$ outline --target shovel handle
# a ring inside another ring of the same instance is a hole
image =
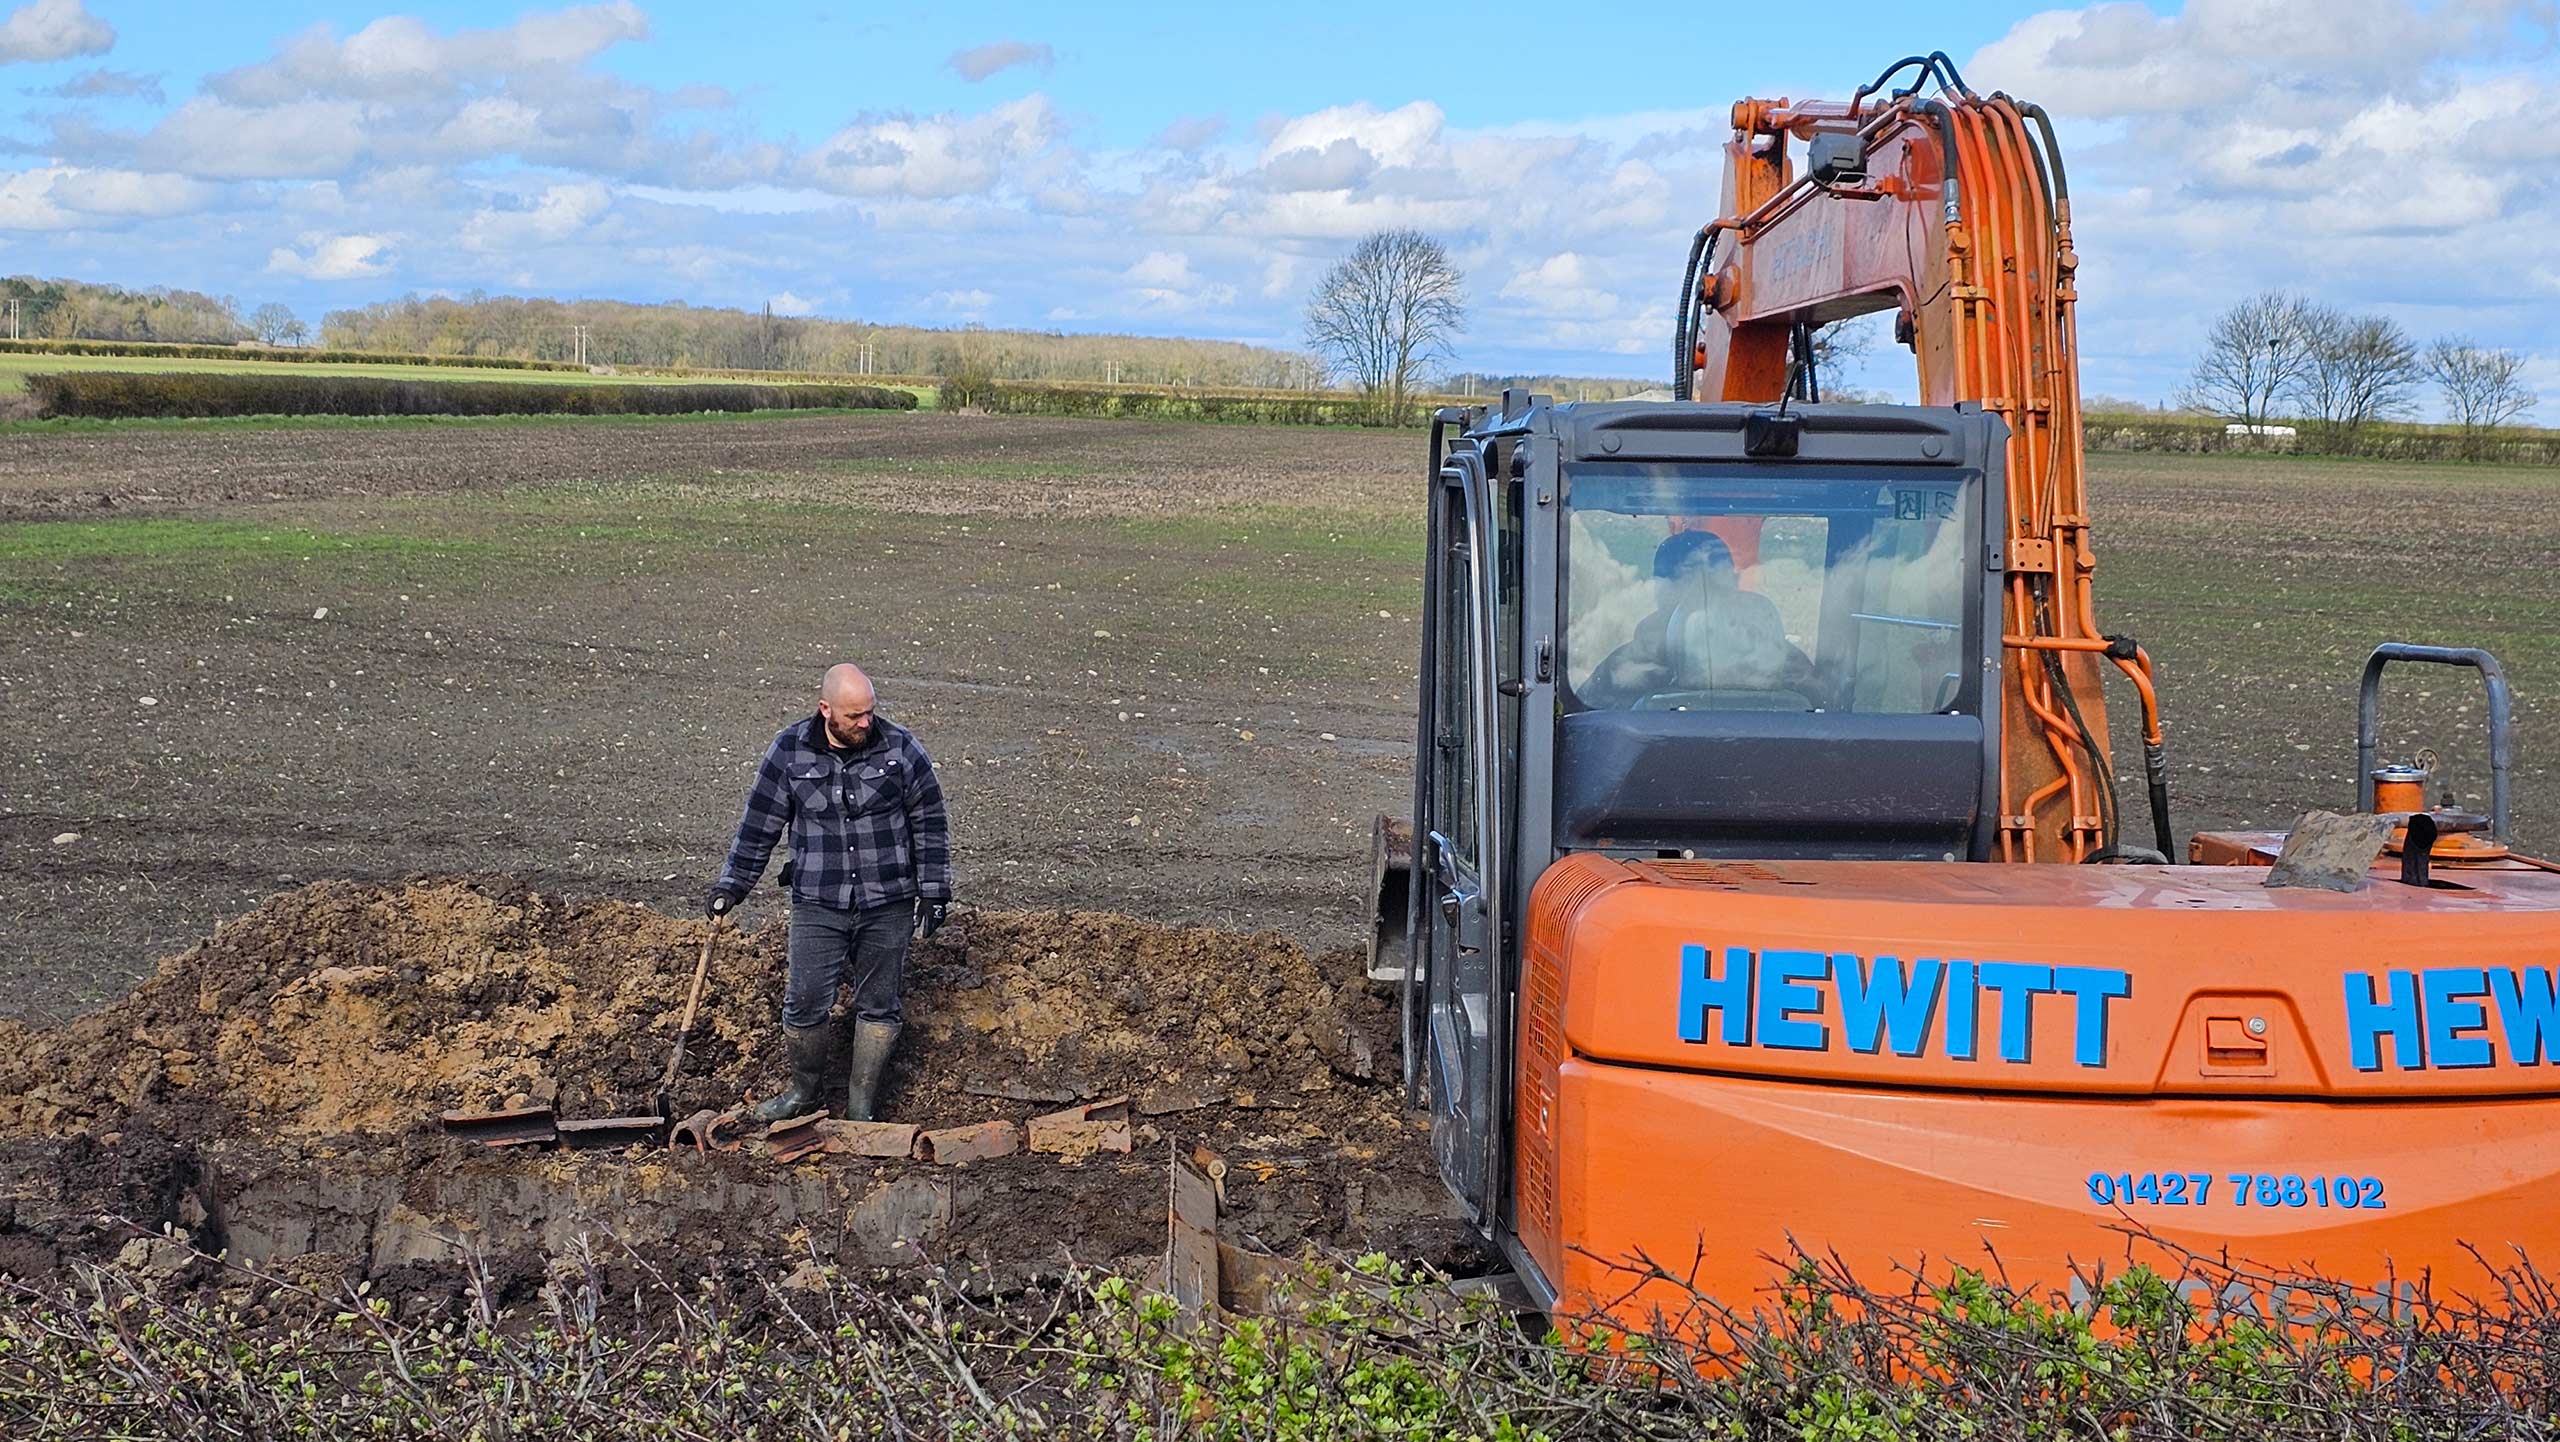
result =
[[[708,922],[685,1006],[659,1098],[661,1111],[666,1110],[685,1052],[686,1044],[704,986],[718,923],[717,918]]]

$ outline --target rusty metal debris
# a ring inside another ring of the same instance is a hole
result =
[[[772,1157],[777,1161],[788,1162],[821,1150],[825,1147],[825,1135],[817,1129],[828,1117],[821,1109],[798,1117],[776,1121],[767,1128],[764,1139]]]
[[[598,1149],[656,1143],[666,1134],[667,1120],[655,1115],[556,1121],[556,1138],[562,1145],[575,1149]]]
[[[720,1111],[704,1108],[675,1124],[670,1133],[668,1145],[672,1150],[691,1140],[697,1153],[706,1153],[710,1150],[737,1151],[743,1141],[738,1134],[744,1115],[738,1108]]]
[[[942,1165],[993,1159],[1014,1154],[1021,1150],[1024,1140],[1023,1128],[1011,1121],[999,1120],[971,1126],[954,1127],[924,1132],[917,1143],[922,1160]]]
[[[439,1119],[445,1133],[493,1147],[548,1145],[560,1140],[555,1109],[545,1104],[483,1111],[456,1110],[443,1112]]]

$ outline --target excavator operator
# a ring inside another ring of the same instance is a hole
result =
[[[1811,708],[1828,694],[1808,656],[1788,639],[1776,605],[1766,596],[1741,586],[1731,549],[1714,532],[1692,529],[1673,532],[1655,550],[1651,571],[1663,604],[1636,625],[1633,635],[1606,658],[1579,692],[1584,701],[1601,709],[1632,709],[1657,696],[1742,692],[1797,695]]]

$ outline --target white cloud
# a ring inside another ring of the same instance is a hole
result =
[[[1217,116],[1186,116],[1177,119],[1160,131],[1150,143],[1154,148],[1185,152],[1196,151],[1216,140],[1226,129],[1226,120]]]
[[[647,19],[636,5],[624,1],[526,15],[508,27],[438,33],[417,17],[393,16],[374,21],[342,40],[324,23],[287,40],[275,59],[213,75],[206,89],[239,105],[271,105],[314,96],[374,100],[397,100],[444,94],[462,82],[482,81],[583,64],[614,45],[647,37]]]
[[[199,96],[172,112],[135,147],[141,161],[152,166],[218,179],[275,179],[334,175],[346,172],[365,151],[363,108],[353,102],[313,100],[251,109]]]
[[[35,0],[0,18],[0,63],[39,63],[103,54],[112,48],[117,33],[113,27],[89,13],[82,0]]]
[[[40,231],[95,229],[138,220],[159,219],[203,208],[213,197],[216,189],[180,175],[53,166],[0,175],[0,229]]]
[[[781,316],[796,317],[813,315],[818,308],[817,302],[802,297],[787,289],[769,297],[768,304],[773,313]]]
[[[458,240],[465,249],[486,252],[514,252],[534,247],[560,244],[580,235],[611,207],[611,191],[600,182],[586,181],[549,185],[528,205],[507,208],[491,207],[480,209],[464,224]]]
[[[1284,121],[1274,129],[1262,152],[1265,163],[1296,150],[1326,151],[1338,140],[1349,140],[1384,166],[1409,166],[1425,162],[1437,155],[1444,115],[1438,106],[1426,101],[1417,101],[1384,112],[1365,102],[1329,108]]]
[[[1303,146],[1276,153],[1262,166],[1261,182],[1268,189],[1286,192],[1348,190],[1373,176],[1381,168],[1378,159],[1354,139],[1340,136],[1322,147]]]
[[[2424,8],[2407,0],[2195,0],[2174,14],[2125,0],[2028,16],[1964,66],[1971,81],[2043,102],[2056,114],[2071,164],[2083,297],[2084,372],[2091,388],[2163,397],[2176,385],[2214,313],[2257,289],[2286,288],[2350,310],[2387,312],[2420,333],[2468,329],[2526,348],[2543,343],[2559,316],[2522,284],[2560,226],[2559,141],[2547,120],[2560,101],[2551,0],[2451,0]]]
[[[1061,126],[1046,97],[1034,94],[971,117],[947,114],[922,118],[891,116],[866,119],[839,131],[820,144],[801,164],[808,181],[820,188],[852,196],[942,199],[989,193],[1010,176],[1025,171],[1058,141]]]
[[[29,94],[64,100],[139,99],[158,105],[164,101],[164,95],[159,76],[93,67],[57,85],[29,90]]]
[[[1235,299],[1235,287],[1207,280],[1194,272],[1188,255],[1177,251],[1153,251],[1128,267],[1123,275],[1132,296],[1144,308],[1160,311],[1179,311],[1226,305]]]
[[[340,280],[378,277],[388,272],[393,258],[388,250],[389,242],[381,236],[359,235],[305,236],[303,251],[281,246],[271,250],[266,267],[269,272],[316,280]]]
[[[926,298],[927,306],[972,316],[982,313],[995,302],[995,296],[982,289],[968,289],[935,291]]]
[[[1024,66],[1032,66],[1045,70],[1054,64],[1054,51],[1050,45],[1008,40],[986,44],[952,54],[945,64],[968,82],[981,82],[1004,70]]]
[[[1618,296],[1598,284],[1592,267],[1579,255],[1569,250],[1549,256],[1537,264],[1515,273],[1498,294],[1521,303],[1525,309],[1544,315],[1582,317],[1598,321],[1615,315],[1621,306]]]

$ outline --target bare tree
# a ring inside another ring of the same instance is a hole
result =
[[[2306,363],[2292,391],[2293,398],[2321,427],[2329,449],[2352,453],[2358,433],[2370,422],[2407,414],[2413,409],[2410,393],[2425,374],[2414,343],[2396,322],[2377,316],[2349,316],[2326,306],[2307,306],[2303,317],[2309,341]]]
[[[2299,298],[2271,290],[2234,306],[2216,320],[2188,385],[2181,394],[2181,403],[2203,412],[2227,416],[2253,428],[2267,423],[2274,401],[2294,389],[2307,367],[2311,350],[2312,308]]]
[[[1463,278],[1441,243],[1414,229],[1373,231],[1324,275],[1309,303],[1305,320],[1308,344],[1333,370],[1347,375],[1390,416],[1401,413],[1427,365],[1447,357],[1451,342],[1464,324]]]
[[[2491,433],[2534,407],[2538,399],[2521,378],[2525,358],[2518,352],[2481,347],[2465,337],[2442,338],[2428,347],[2424,359],[2425,372],[2443,391],[2449,417],[2462,428],[2462,452],[2471,460],[2486,456]]]
[[[259,306],[249,318],[249,328],[260,343],[272,346],[282,344],[286,339],[290,328],[298,323],[293,311],[282,303],[270,301]]]

